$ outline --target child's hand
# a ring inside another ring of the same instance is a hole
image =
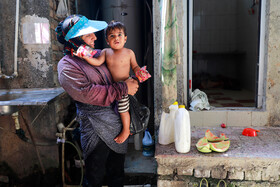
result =
[[[78,49],[76,53],[72,53],[75,55],[81,58],[87,57],[91,57],[92,58],[97,52],[98,51],[94,50],[91,48],[85,45],[81,45]]]
[[[139,80],[139,82],[143,82],[147,80],[147,79],[151,77],[151,76],[147,70],[146,71],[146,66],[143,67],[139,69],[141,70],[138,70],[135,74],[136,76]]]

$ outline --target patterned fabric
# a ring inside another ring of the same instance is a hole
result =
[[[83,152],[84,159],[86,159],[96,146],[100,139],[103,140],[110,149],[118,153],[125,154],[127,150],[128,141],[126,140],[123,144],[119,144],[114,141],[114,138],[120,133],[122,128],[122,124],[120,118],[114,111],[111,106],[105,107],[90,105],[78,102],[76,102],[77,112],[77,119],[80,124],[81,136],[81,144]]]
[[[69,41],[70,37],[71,39],[72,37],[82,26],[88,22],[88,20],[84,15],[75,25],[71,27],[71,28],[66,35],[65,38],[66,41]]]
[[[60,22],[56,28],[55,31],[57,33],[57,37],[58,41],[62,44],[64,44],[64,51],[63,49],[64,55],[71,54],[69,55],[73,56],[73,52],[77,50],[78,49],[80,45],[86,45],[86,44],[82,39],[80,35],[80,37],[72,38],[71,40],[67,41],[65,39],[66,34],[68,33],[71,28],[75,25],[75,23],[79,21],[79,15],[72,15],[68,17],[65,20]]]
[[[128,95],[126,95],[122,97],[122,99],[118,101],[118,112],[120,113],[124,113],[128,111],[129,109],[129,99]]]
[[[161,0],[161,11],[162,25],[161,32],[162,32],[161,39],[161,50],[162,60],[161,67],[162,81],[163,85],[162,86],[163,108],[168,108],[169,105],[173,103],[177,100],[177,71],[176,73],[177,64],[180,64],[180,50],[179,41],[178,26],[178,22],[176,8],[176,0]]]

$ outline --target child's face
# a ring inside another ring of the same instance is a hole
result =
[[[126,42],[127,38],[124,33],[122,29],[115,29],[113,30],[108,33],[107,40],[107,44],[113,49],[119,49],[123,48]]]

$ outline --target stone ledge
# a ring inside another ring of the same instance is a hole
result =
[[[279,181],[280,171],[280,149],[275,149],[279,146],[280,134],[280,128],[265,127],[253,128],[260,130],[257,137],[246,137],[242,135],[243,127],[235,127],[223,129],[221,128],[209,128],[211,131],[218,136],[222,132],[226,134],[231,141],[231,147],[226,153],[216,153],[214,152],[206,154],[198,152],[195,145],[199,138],[203,137],[205,132],[208,128],[206,127],[192,127],[192,141],[190,153],[183,154],[177,153],[175,149],[174,143],[169,145],[164,146],[159,144],[156,145],[156,152],[155,156],[158,164],[157,175],[178,175],[193,176],[197,178],[206,177],[204,178],[224,179],[239,180],[262,181],[271,181],[269,182]]]
[[[157,183],[157,187],[198,187],[200,184],[201,179],[196,179],[198,180],[193,179],[179,180],[174,180],[162,179],[160,177]],[[246,181],[235,181],[229,180],[231,181],[225,181],[228,186],[245,187],[278,187],[280,186],[280,182],[264,182]],[[218,186],[216,185],[220,182],[219,181],[215,181],[211,180],[213,181],[208,181],[208,185],[211,186]],[[201,183],[205,186],[206,185],[205,181],[204,181]],[[222,181],[220,184],[222,184],[219,186],[223,186],[223,185]]]

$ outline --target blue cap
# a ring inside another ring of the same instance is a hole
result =
[[[84,16],[82,17],[81,17],[79,21],[70,29],[65,37],[65,40],[68,41],[69,41],[69,39],[73,38],[87,34],[93,33],[98,31],[102,30],[107,27],[108,24],[104,21],[89,20]]]

